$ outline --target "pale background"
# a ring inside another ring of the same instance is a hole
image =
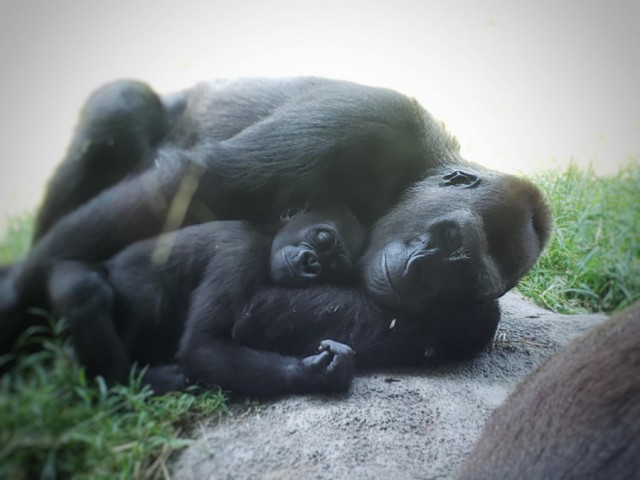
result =
[[[175,0],[0,0],[0,232],[4,230],[6,217],[37,206],[46,180],[65,152],[81,103],[95,87],[111,79],[126,77],[144,79],[161,92],[183,88],[205,78],[247,76],[320,75],[395,88],[416,97],[459,138],[466,158],[504,171],[523,172],[569,163],[592,164],[599,173],[611,173],[627,162],[640,160],[640,0],[450,1],[401,0],[321,1],[246,0],[208,1]]]

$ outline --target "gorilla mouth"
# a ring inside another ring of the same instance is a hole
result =
[[[284,262],[288,270],[288,272],[286,272],[290,274],[290,276],[295,276],[295,272],[284,250],[284,248],[281,252]]]
[[[411,270],[414,266],[414,264],[420,264],[422,260],[428,257],[432,257],[435,255],[431,252],[418,249],[409,255],[409,257],[406,263],[404,271],[402,272],[402,276],[408,276]]]
[[[449,255],[445,260],[449,262],[464,261],[468,261],[472,259],[473,257],[471,253],[472,252],[467,251],[462,248],[461,248],[451,253],[450,257]]]

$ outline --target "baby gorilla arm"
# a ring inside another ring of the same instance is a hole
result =
[[[221,339],[214,335],[202,335],[197,342],[185,344],[185,353],[180,356],[180,368],[189,381],[209,385],[216,385],[237,395],[264,396],[288,393],[304,393],[338,391],[348,390],[353,377],[354,367],[353,352],[351,348],[340,343],[327,340],[320,343],[317,354],[301,358],[286,356],[271,352],[256,350]]]
[[[353,376],[353,349],[343,344],[329,340],[322,341],[317,349],[318,353],[304,358],[286,357],[274,353],[255,350],[218,339],[214,337],[205,342],[199,343],[185,355],[180,365],[166,365],[149,368],[142,381],[157,395],[183,390],[189,383],[197,383],[205,385],[217,385],[238,395],[270,395],[284,393],[303,393],[348,390]],[[189,372],[190,377],[185,376],[185,372]]]

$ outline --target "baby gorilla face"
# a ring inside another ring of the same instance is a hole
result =
[[[306,212],[299,214],[290,219],[277,233],[272,242],[270,262],[271,279],[277,285],[291,287],[305,287],[322,283],[343,284],[354,279],[353,264],[360,254],[364,241],[364,230],[351,211],[344,209],[333,209]]]

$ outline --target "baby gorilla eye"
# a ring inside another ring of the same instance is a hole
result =
[[[319,229],[315,232],[314,239],[314,244],[316,249],[320,251],[325,251],[330,249],[334,247],[337,241],[336,237],[333,232],[323,229]]]

